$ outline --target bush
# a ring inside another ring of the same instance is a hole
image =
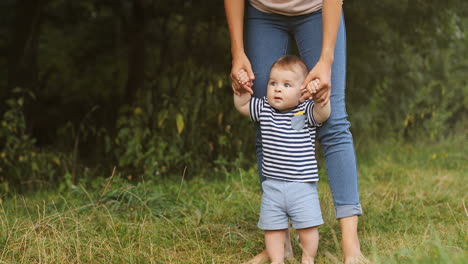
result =
[[[35,145],[36,141],[26,131],[26,124],[23,112],[24,107],[25,97],[34,98],[34,94],[18,88],[14,90],[15,97],[11,98],[6,101],[7,109],[0,121],[0,196],[4,196],[14,189],[22,191],[31,190],[48,186],[58,182],[64,173],[64,167],[62,163],[66,160],[63,154],[46,151],[40,149]]]
[[[253,125],[233,108],[231,91],[227,88],[228,82],[226,76],[216,76],[199,70],[197,74],[191,73],[172,77],[182,78],[181,83],[200,83],[189,88],[189,95],[185,95],[186,91],[180,89],[173,92],[173,97],[164,96],[166,90],[170,90],[174,80],[167,76],[166,87],[160,87],[162,96],[157,96],[157,101],[152,100],[155,96],[151,90],[141,94],[138,106],[125,106],[118,117],[117,132],[113,146],[108,149],[116,159],[120,169],[136,176],[143,175],[151,180],[166,175],[181,175],[185,173],[190,177],[196,174],[202,174],[212,175],[211,170],[217,166],[229,166],[230,162],[222,162],[226,160],[232,161],[243,156],[254,157],[253,139],[255,131]],[[198,78],[210,76],[215,80],[198,82]]]

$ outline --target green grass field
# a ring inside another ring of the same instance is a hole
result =
[[[62,192],[39,192],[23,196],[17,195],[0,201],[0,263],[227,263],[242,263],[263,249],[263,233],[256,227],[261,196],[255,168],[244,170],[236,169],[212,172],[222,176],[205,175],[185,181],[181,174],[178,180],[148,181],[133,185],[116,177],[85,187],[80,185]],[[439,142],[404,144],[389,140],[373,144],[360,140],[356,140],[360,177],[360,191],[364,214],[360,219],[360,236],[363,253],[374,263],[468,263],[467,210],[467,156],[464,136]],[[316,263],[340,263],[341,253],[339,245],[340,232],[338,223],[334,218],[334,209],[324,170],[322,168],[319,189],[325,223],[320,229],[321,239]],[[300,250],[296,241],[293,242],[296,259],[287,263],[299,263]]]

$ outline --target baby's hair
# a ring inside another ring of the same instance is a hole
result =
[[[297,56],[293,55],[285,55],[276,60],[271,67],[270,71],[275,67],[277,67],[286,70],[297,72],[297,66],[300,68],[301,72],[304,76],[305,77],[308,73],[308,69],[303,60]]]

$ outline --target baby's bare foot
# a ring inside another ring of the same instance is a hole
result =
[[[356,257],[350,258],[349,258],[344,261],[344,264],[370,264],[371,262],[365,257],[362,254]]]
[[[269,259],[266,250],[263,250],[263,251],[251,259],[246,262],[242,263],[245,264],[263,264],[268,263]]]

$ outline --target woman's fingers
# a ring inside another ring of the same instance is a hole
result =
[[[312,98],[313,96],[313,94],[309,88],[310,87],[306,87],[304,90],[302,90],[300,101],[308,100]]]
[[[245,90],[252,95],[253,93],[253,91],[251,87],[252,87],[253,83],[252,82],[248,82],[250,83],[247,83],[243,85],[242,86],[244,90]]]
[[[238,85],[237,82],[233,81],[231,81],[231,86],[234,94],[238,96],[240,95],[239,89],[237,85]]]
[[[330,99],[330,94],[329,89],[328,91],[324,97],[325,97],[321,105],[322,107],[328,104]]]
[[[306,85],[304,89],[302,90],[301,99],[299,100],[303,101],[308,99],[312,99],[314,98],[316,93],[319,91],[320,87],[320,83],[319,79],[314,79]]]
[[[250,80],[253,81],[255,78],[255,76],[250,66],[248,67],[247,68],[247,74]]]
[[[236,79],[237,83],[242,87],[242,89],[246,90],[248,93],[253,94],[253,91],[251,87],[253,86],[253,83],[250,78],[247,72],[243,69],[241,69],[237,74]]]
[[[322,107],[329,103],[330,97],[330,89],[326,89],[328,90],[322,90],[322,92],[316,94],[316,97],[314,98],[314,102],[319,103]]]
[[[330,85],[326,83],[320,83],[318,79],[317,78],[316,88],[316,92],[317,93],[313,94],[313,98],[314,102],[319,103],[322,107],[329,103],[331,90],[330,87]]]
[[[253,95],[253,91],[252,88],[253,82],[249,80],[246,73],[245,74],[241,73],[243,74],[232,74],[230,75],[231,79],[231,84],[232,90],[236,95],[240,95],[241,91],[244,90],[249,93]]]
[[[231,85],[234,93],[237,93],[235,94],[240,95],[240,91],[243,89],[242,85],[238,82],[236,78],[232,78],[231,76]]]
[[[301,87],[302,93],[301,99],[310,99],[314,100],[314,102],[323,104],[325,105],[329,102],[331,85],[331,65],[323,62],[319,61],[312,69],[308,74],[305,79]]]
[[[300,88],[302,90],[308,89],[307,88],[307,87],[310,83],[311,82],[316,78],[314,74],[312,74],[312,70],[311,72],[309,72],[302,84]]]

